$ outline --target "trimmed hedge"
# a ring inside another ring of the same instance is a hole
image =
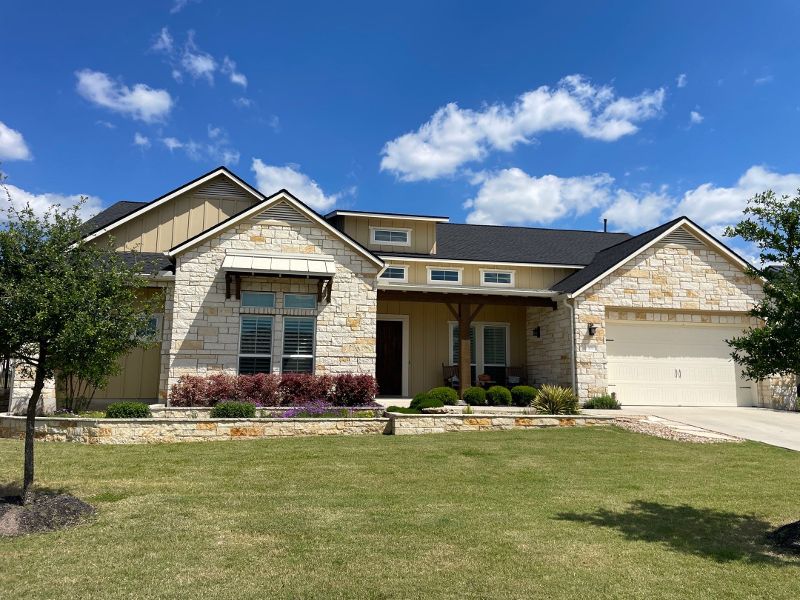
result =
[[[469,406],[479,406],[486,405],[486,391],[480,387],[469,387],[464,392],[463,399]]]
[[[207,377],[192,375],[184,375],[172,387],[170,393],[170,405],[175,406],[212,407],[221,402],[234,401],[245,402],[259,406],[296,406],[319,401],[326,402],[336,406],[368,406],[379,392],[374,377],[360,374],[319,375],[287,373],[283,375],[271,374],[237,375],[218,373]]]
[[[216,404],[212,409],[210,414],[211,418],[254,418],[256,413],[254,404],[244,402],[229,401]]]
[[[105,418],[112,418],[129,419],[136,418],[151,418],[151,413],[149,405],[141,402],[117,402],[108,405],[106,409]]]
[[[602,395],[590,399],[584,404],[583,408],[588,409],[621,409],[621,405],[615,398],[610,395]]]
[[[531,405],[537,394],[536,388],[530,386],[521,385],[511,388],[512,401],[515,406],[522,407],[526,407]]]
[[[410,404],[410,408],[419,411],[425,408],[436,408],[444,406],[443,402],[437,398],[432,397],[426,393],[418,393],[412,400]]]
[[[405,414],[419,414],[422,412],[417,409],[413,409],[409,407],[389,406],[386,410],[386,412],[391,412]]]
[[[458,404],[459,396],[457,391],[450,387],[437,387],[428,391],[427,393],[429,397],[441,401],[443,405],[454,405]]]
[[[512,399],[511,392],[506,387],[497,385],[489,388],[486,393],[486,398],[489,405],[496,406],[506,406],[511,405]]]

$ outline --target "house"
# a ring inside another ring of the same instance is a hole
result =
[[[614,391],[623,404],[731,405],[779,405],[789,401],[790,381],[750,382],[730,359],[726,340],[754,323],[746,312],[762,294],[760,283],[745,275],[746,261],[685,216],[640,234],[457,224],[442,216],[337,210],[322,217],[285,189],[267,197],[222,166],[150,202],[118,202],[86,223],[87,240],[112,244],[129,258],[136,252],[148,261],[149,293],[159,296],[163,309],[150,322],[162,341],[156,346],[134,351],[125,359],[123,371],[95,396],[98,404],[119,399],[165,401],[171,385],[183,374],[295,372],[376,374],[383,396],[409,396],[435,386],[480,378],[501,383],[553,383],[574,387],[582,400]],[[30,383],[17,376],[11,394],[12,405],[24,398]],[[469,352],[472,361],[458,361]]]

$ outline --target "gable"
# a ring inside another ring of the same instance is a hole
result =
[[[294,207],[284,200],[280,200],[256,215],[256,219],[272,221],[280,223],[300,223],[311,224],[311,221]]]

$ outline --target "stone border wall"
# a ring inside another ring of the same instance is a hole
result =
[[[330,418],[288,419],[274,418],[252,419],[211,419],[161,418],[139,419],[75,419],[52,417],[44,417],[36,419],[36,440],[63,441],[93,444],[129,444],[250,439],[303,436],[381,434],[387,432],[389,418]],[[25,417],[2,415],[0,419],[0,438],[23,439],[25,427]]]
[[[193,419],[210,419],[212,407],[167,407],[163,405],[150,405],[152,417],[158,419],[174,419],[178,420]],[[291,410],[295,410],[299,407],[256,407],[256,418],[274,418],[273,413],[281,413]],[[383,407],[332,407],[333,410],[344,408],[352,409],[354,411],[374,411],[377,416],[382,416],[385,411]]]
[[[391,418],[388,433],[392,435],[409,435],[469,431],[495,431],[515,429],[609,425],[614,423],[614,417],[606,416],[564,415],[529,415],[465,414],[457,415],[452,414],[440,415],[387,413]]]

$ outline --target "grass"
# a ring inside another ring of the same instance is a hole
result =
[[[800,518],[800,454],[753,443],[690,446],[610,428],[569,429],[397,437],[378,436],[292,439],[147,446],[89,446],[55,443],[37,444],[39,482],[44,486],[61,487],[99,506],[97,520],[70,530],[0,541],[3,595],[12,598],[259,598],[272,597],[443,598],[530,597],[563,598],[800,598],[800,558],[775,555],[762,543],[764,533],[777,525]],[[0,482],[19,478],[22,444],[2,439],[0,443]]]

